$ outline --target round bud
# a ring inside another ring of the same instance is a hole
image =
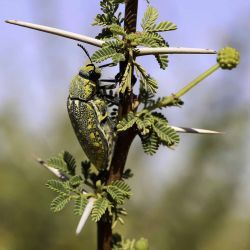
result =
[[[234,68],[239,64],[240,60],[240,52],[235,49],[231,47],[226,47],[219,50],[217,58],[217,61],[221,68],[224,69],[228,69],[230,70]]]
[[[144,238],[141,238],[135,242],[135,249],[138,250],[149,250],[149,247],[148,240]]]

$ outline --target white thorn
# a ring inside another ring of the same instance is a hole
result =
[[[60,36],[75,40],[83,42],[99,47],[101,47],[104,42],[100,40],[90,37],[75,33],[67,31],[64,31],[64,30],[46,26],[42,25],[34,24],[32,23],[15,20],[7,20],[6,23],[12,24],[41,31],[44,32]]]
[[[195,128],[178,127],[175,126],[169,126],[172,128],[177,132],[182,133],[189,133],[204,134],[223,134],[223,132],[216,131],[203,129]]]
[[[15,20],[6,20],[6,23],[12,24],[45,32],[64,37],[82,42],[93,45],[98,47],[102,47],[104,41],[100,40],[87,36],[55,28],[42,25],[35,24],[27,22]],[[154,54],[214,54],[217,52],[214,50],[209,49],[189,48],[184,48],[166,47],[164,48],[136,48],[136,54],[140,56]]]
[[[79,222],[77,226],[76,232],[77,236],[82,230],[90,214],[93,207],[94,203],[96,199],[92,197],[88,199],[88,202],[84,210]]]
[[[139,56],[141,56],[153,54],[191,54],[216,54],[216,51],[214,50],[209,49],[193,48],[175,47],[165,47],[163,48],[139,48],[138,51]]]

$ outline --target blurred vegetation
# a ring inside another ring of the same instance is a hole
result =
[[[123,229],[128,237],[148,237],[153,249],[186,250],[219,250],[250,249],[250,222],[249,218],[237,214],[234,208],[237,201],[237,193],[246,162],[244,147],[245,143],[245,134],[238,131],[247,131],[247,121],[243,110],[235,112],[225,112],[212,121],[204,121],[204,125],[213,127],[218,124],[231,133],[221,136],[195,137],[195,143],[192,147],[191,154],[185,158],[185,168],[179,177],[166,186],[162,185],[161,192],[153,205],[148,203],[147,190],[145,190],[145,196],[139,204],[132,200],[128,205],[129,214],[126,225]],[[70,208],[61,213],[54,215],[49,211],[49,202],[52,198],[52,194],[43,185],[50,176],[42,167],[35,162],[35,156],[41,156],[47,158],[61,150],[68,149],[73,152],[78,152],[78,159],[85,157],[80,155],[81,151],[74,136],[66,115],[58,113],[57,124],[42,133],[36,134],[26,130],[17,111],[7,103],[8,109],[0,114],[1,155],[0,160],[1,167],[0,212],[1,216],[0,231],[0,249],[8,250],[41,249],[72,249],[95,249],[95,229],[93,223],[89,223],[80,236],[76,238],[74,231],[79,217],[73,216]],[[143,169],[135,166],[139,163],[136,158],[127,163],[135,167],[136,176],[133,181],[134,200],[136,200],[137,189],[140,193],[141,184],[140,175],[143,175]],[[49,137],[54,134],[53,144],[48,147],[45,137]],[[143,166],[143,159],[140,159],[140,166]],[[135,152],[131,153],[136,156]],[[137,148],[136,144],[133,148]]]

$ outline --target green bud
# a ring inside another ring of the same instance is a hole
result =
[[[98,180],[96,183],[96,187],[99,188],[100,188],[102,184],[101,181],[102,180]]]
[[[149,247],[148,240],[144,238],[141,238],[135,242],[135,249],[138,250],[149,250]]]
[[[231,47],[226,47],[219,50],[217,58],[217,61],[221,68],[224,69],[228,69],[230,70],[234,68],[239,64],[240,60],[240,52],[235,49]]]

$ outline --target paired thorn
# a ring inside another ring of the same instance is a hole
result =
[[[75,40],[99,47],[102,47],[104,41],[99,40],[94,38],[71,32],[60,29],[55,28],[42,25],[35,24],[27,22],[15,20],[6,20],[6,23],[12,24],[32,29],[56,35]],[[136,48],[136,54],[139,56],[154,54],[214,54],[217,52],[214,50],[209,49],[191,48],[182,48],[166,47],[164,48]]]

